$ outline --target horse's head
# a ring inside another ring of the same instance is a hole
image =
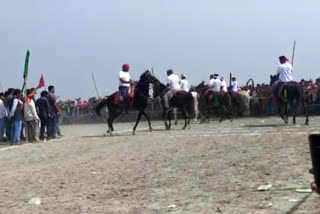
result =
[[[272,86],[275,82],[279,80],[279,74],[275,74],[277,75],[270,75],[270,86]]]
[[[159,96],[163,96],[165,91],[166,91],[167,87],[159,81],[157,83],[156,81],[153,85],[153,98],[155,98]]]

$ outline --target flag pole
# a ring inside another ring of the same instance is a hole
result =
[[[0,83],[1,91],[4,92],[3,87],[1,80],[0,79]]]
[[[293,67],[295,53],[296,41],[297,40],[294,40],[293,48],[292,57],[291,64]]]
[[[30,52],[31,51],[27,50],[25,61],[24,69],[23,78],[24,78],[24,82],[22,90],[23,94],[25,98],[26,100],[27,98],[27,94],[26,90],[27,86],[28,70],[29,62]],[[26,124],[25,125],[25,131],[26,141],[28,144],[28,132]]]
[[[95,79],[93,72],[92,73],[92,77],[95,88],[98,98],[100,98],[100,97],[97,87]]]

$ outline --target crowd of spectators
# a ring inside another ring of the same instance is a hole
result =
[[[0,140],[3,142],[8,142],[12,145],[20,145],[23,140],[30,142],[35,142],[54,139],[58,137],[62,137],[59,125],[60,124],[61,112],[58,106],[57,99],[54,86],[49,86],[47,91],[42,91],[40,98],[36,99],[37,91],[35,88],[28,89],[24,91],[17,89],[10,88],[5,92],[0,94]]]

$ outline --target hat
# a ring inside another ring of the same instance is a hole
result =
[[[128,65],[130,64],[123,64],[122,68],[125,70],[128,70],[130,66]]]
[[[220,77],[220,80],[224,80],[224,77]]]
[[[214,74],[213,76],[214,78],[218,78],[220,76],[218,74]]]
[[[185,74],[181,74],[181,78],[186,78],[186,75]]]

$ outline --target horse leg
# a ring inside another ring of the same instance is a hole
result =
[[[174,120],[175,120],[174,125],[178,125],[178,108],[173,108]]]
[[[293,125],[297,124],[296,123],[296,111],[297,113],[298,104],[294,101],[293,100],[290,104],[291,107],[292,105],[291,113],[292,111],[293,119]]]
[[[142,111],[142,113],[147,120],[148,122],[149,127],[149,131],[152,132],[153,130],[151,124],[150,118],[148,114],[144,111]]]
[[[122,108],[120,111],[118,111],[115,109],[110,110],[109,108],[108,128],[107,133],[109,133],[111,136],[113,131],[114,131],[113,124],[114,119],[118,117],[122,112]]]
[[[303,106],[306,117],[305,125],[309,125],[309,118],[308,105],[304,100],[303,102]]]
[[[135,135],[135,132],[138,125],[141,119],[142,113],[142,111],[139,111],[139,114],[138,114],[136,122],[133,128],[133,130],[132,134]]]
[[[182,129],[184,130],[187,126],[187,116],[184,108],[180,109],[182,110],[182,115],[185,121],[185,124]]]
[[[289,120],[288,106],[288,102],[285,102],[284,109],[285,113],[284,111],[285,123],[286,124],[288,124]]]

